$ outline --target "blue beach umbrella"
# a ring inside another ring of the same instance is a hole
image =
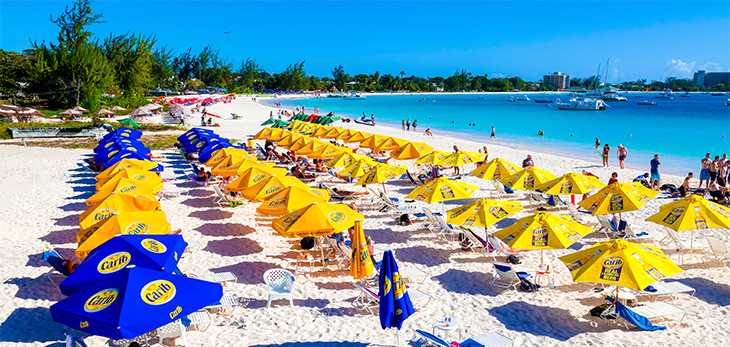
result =
[[[215,133],[210,130],[198,128],[193,128],[176,138],[180,143],[184,145],[193,142],[197,141],[201,136],[209,135],[213,135]]]
[[[119,128],[103,136],[101,141],[105,141],[110,137],[118,136],[119,137],[134,139],[139,139],[142,135],[142,131],[126,128]]]
[[[139,146],[144,147],[144,145],[141,141],[134,139],[126,138],[115,136],[109,138],[105,141],[99,141],[98,145],[94,149],[94,153],[98,153],[102,151],[108,147],[115,144],[128,145]]]
[[[406,289],[406,286],[401,277],[394,257],[391,250],[389,250],[384,253],[379,279],[379,290],[380,302],[379,313],[381,326],[383,329],[390,328],[396,328],[400,330],[405,319],[415,312],[409,296]]]
[[[59,285],[62,294],[69,296],[87,287],[95,282],[105,280],[119,271],[133,265],[139,267],[171,273],[178,272],[176,266],[186,247],[186,243],[181,235],[117,235],[90,252],[90,254],[78,268]]]
[[[151,153],[150,149],[144,146],[126,145],[113,144],[102,151],[96,154],[93,158],[95,162],[103,162],[107,161],[112,158],[121,151],[126,151],[135,152],[141,155],[147,155]]]
[[[115,339],[131,339],[163,326],[220,300],[222,296],[222,286],[216,283],[170,274],[164,272],[136,267],[127,267],[102,281],[96,282],[50,307],[53,320],[83,332]]]
[[[122,150],[113,157],[105,162],[101,162],[102,170],[104,170],[112,166],[118,162],[123,159],[135,159],[149,161],[153,161],[149,157],[140,154],[136,152]],[[154,172],[160,172],[164,171],[164,166],[158,163],[157,162],[157,167],[148,171]]]

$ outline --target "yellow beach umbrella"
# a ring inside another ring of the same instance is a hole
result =
[[[163,189],[163,184],[162,180],[158,174],[153,172],[129,168],[118,172],[105,180],[97,182],[95,188],[96,186],[97,191],[102,189],[106,185],[110,184],[114,185],[118,181],[125,178],[137,181],[138,183],[151,189],[155,193],[156,193]]]
[[[478,167],[474,170],[470,172],[471,175],[487,180],[495,180],[499,181],[503,178],[512,176],[520,170],[519,167],[500,158],[495,158],[490,161]]]
[[[502,178],[500,182],[514,190],[534,190],[543,183],[555,179],[555,177],[551,172],[533,167],[526,167],[511,176]]]
[[[114,194],[141,195],[155,200],[155,194],[152,189],[140,183],[139,181],[126,178],[122,178],[113,183],[104,185],[99,191],[86,200],[86,204],[89,206],[94,206],[110,195]]]
[[[152,161],[133,159],[121,159],[121,160],[105,170],[96,175],[95,179],[98,181],[101,181],[106,179],[125,169],[135,169],[147,171],[151,170],[157,167],[158,163]]]
[[[270,167],[254,164],[238,175],[239,176],[226,186],[226,191],[237,192],[242,191],[273,175],[284,176],[288,173],[285,168],[280,168]]]
[[[413,199],[429,203],[451,200],[469,198],[479,187],[455,181],[442,176],[435,179],[416,188],[405,197],[408,199]]]
[[[309,158],[316,159],[326,159],[336,157],[344,152],[350,152],[351,149],[343,147],[330,144],[326,144],[326,145],[311,153],[307,155]]]
[[[512,201],[503,201],[488,199],[484,198],[468,204],[463,205],[447,211],[447,220],[448,224],[486,227],[494,224],[513,214],[523,210],[521,203]]]
[[[390,156],[398,160],[406,160],[415,159],[419,158],[427,153],[432,152],[433,148],[426,144],[421,142],[409,142],[404,145],[390,152]]]
[[[312,137],[322,137],[326,134],[331,130],[334,128],[331,126],[321,126],[317,128],[312,135]]]
[[[450,166],[452,167],[465,165],[474,163],[478,161],[483,160],[483,154],[481,154],[481,157],[469,152],[460,150],[445,157],[438,163],[439,165]]]
[[[259,202],[264,200],[273,194],[291,185],[298,186],[305,189],[309,188],[308,186],[297,179],[290,176],[283,176],[273,175],[247,188],[242,191],[242,196],[250,201]]]
[[[220,172],[227,170],[235,165],[239,164],[245,160],[242,156],[232,155],[226,157],[211,169],[210,171],[213,176],[220,176]]]
[[[645,187],[638,183],[614,183],[601,189],[593,195],[578,203],[579,205],[595,215],[610,214],[637,210],[659,194],[659,192]]]
[[[312,137],[306,136],[300,138],[295,141],[289,146],[287,147],[288,149],[293,151],[297,151],[304,147],[305,146],[310,143],[318,140]]]
[[[224,169],[217,171],[218,175],[217,176],[225,177],[229,177],[236,176],[244,172],[249,168],[253,166],[260,166],[271,167],[275,164],[270,162],[252,160],[248,159],[244,159]]]
[[[609,240],[611,241],[600,242],[588,248],[563,256],[559,258],[568,268],[575,282],[583,282],[613,285],[629,288],[641,291],[656,281],[674,274],[684,272],[681,268],[675,264],[658,247],[634,243],[621,239]]]
[[[362,279],[371,276],[374,272],[374,267],[363,229],[361,220],[356,220],[354,224],[353,239],[351,242],[353,252],[351,262],[350,275],[355,279]]]
[[[314,202],[325,203],[329,201],[330,195],[329,191],[321,189],[309,188],[304,188],[297,186],[289,186],[267,197],[257,209],[257,212],[266,215],[281,215],[288,214],[307,206]]]
[[[332,168],[339,167],[346,167],[357,161],[366,157],[347,151],[345,151],[325,162],[325,166]]]
[[[343,231],[354,226],[355,220],[363,220],[363,215],[354,211],[346,205],[342,204],[318,203],[315,202],[305,207],[283,216],[273,221],[271,227],[284,237],[296,238],[324,236]]]
[[[406,169],[405,167],[395,166],[386,164],[378,163],[363,175],[359,178],[355,185],[365,185],[369,184],[382,183],[389,180],[396,178],[405,173]]]
[[[328,143],[322,141],[317,139],[315,139],[315,140],[308,143],[304,146],[297,150],[295,151],[299,155],[308,155],[317,151],[321,149],[327,145]]]
[[[340,134],[346,131],[347,130],[336,127],[332,127],[328,132],[321,136],[323,138],[329,139],[333,139],[337,138]]]
[[[280,129],[278,128],[274,128],[266,127],[262,129],[257,133],[253,136],[253,139],[258,140],[262,140],[268,138],[271,134],[274,129]]]
[[[374,134],[362,141],[359,145],[359,147],[364,148],[368,148],[372,149],[376,148],[382,143],[390,137],[376,134]]]
[[[539,212],[533,215],[519,219],[513,225],[495,232],[494,236],[500,239],[512,248],[521,249],[543,250],[552,249],[563,249],[569,246],[594,230],[575,221],[569,217],[545,212]]]
[[[449,153],[437,150],[435,150],[419,158],[415,163],[418,164],[437,164],[441,162],[445,157],[449,155]]]
[[[373,147],[373,151],[378,152],[382,152],[395,150],[403,146],[409,142],[409,141],[402,139],[393,137],[389,137],[374,148]]]
[[[343,140],[346,143],[362,142],[369,137],[373,134],[365,132],[359,131],[358,131],[351,136]]]
[[[80,229],[84,231],[99,222],[108,218],[117,213],[122,212],[153,211],[160,209],[160,203],[154,199],[139,195],[112,194],[96,205],[92,206],[81,214],[79,218],[80,222]]]
[[[77,257],[82,258],[86,257],[90,251],[117,235],[162,235],[171,233],[171,227],[163,211],[142,211],[138,212],[120,212],[110,217],[95,224],[86,230],[78,232],[76,235],[79,246],[75,252]]]
[[[300,134],[292,132],[276,143],[276,146],[283,147],[287,147],[291,146],[294,142],[300,138],[304,137],[305,135]]]
[[[267,137],[270,141],[277,142],[281,140],[286,136],[291,133],[289,130],[281,129],[283,128],[273,128],[271,132]]]
[[[344,169],[338,172],[339,175],[348,177],[352,178],[356,178],[360,177],[364,175],[373,168],[376,164],[372,161],[364,159],[361,159],[344,168]]]
[[[243,148],[228,147],[217,150],[205,164],[206,167],[214,167],[225,159],[230,156],[243,157],[253,157],[255,160],[255,156],[252,156]]]
[[[352,129],[344,129],[344,131],[343,131],[334,138],[341,140],[345,140],[351,137],[355,134],[357,133],[357,131]]]
[[[564,175],[544,183],[538,186],[537,189],[540,189],[543,193],[553,195],[569,195],[584,194],[592,191],[598,188],[602,188],[606,186],[605,184],[594,177],[570,172]]]

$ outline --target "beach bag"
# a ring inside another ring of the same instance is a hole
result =
[[[530,281],[526,278],[524,278],[520,277],[520,289],[524,292],[537,292],[539,287],[538,285]]]
[[[612,306],[609,304],[602,304],[591,309],[590,312],[591,316],[592,316],[609,319],[616,319],[615,312],[616,311],[604,314],[604,312]]]
[[[678,193],[679,191],[674,184],[665,184],[660,187],[661,192],[662,191],[667,191],[671,193]]]
[[[398,219],[398,224],[402,226],[410,225],[411,223],[410,219],[408,214],[402,214]]]
[[[314,248],[315,240],[313,237],[305,237],[300,241],[301,247],[304,250],[309,250]]]
[[[513,264],[519,264],[522,262],[514,255],[509,255],[506,259],[507,262]]]

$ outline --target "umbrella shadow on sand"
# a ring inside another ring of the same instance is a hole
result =
[[[503,291],[487,284],[491,282],[493,278],[492,274],[487,274],[479,272],[470,272],[454,269],[449,269],[449,270],[433,278],[439,281],[439,282],[446,291],[473,295],[497,296]]]
[[[78,226],[80,222],[79,219],[79,214],[72,214],[62,218],[56,219],[56,225],[61,226]]]
[[[72,333],[76,335],[85,335],[52,320],[50,310],[47,308],[18,308],[14,310],[0,326],[0,341],[13,342],[37,343],[42,342],[65,341],[65,333]],[[58,345],[63,347],[63,344]]]
[[[255,232],[255,229],[249,226],[241,224],[233,223],[208,223],[194,229],[204,235],[214,237],[240,236],[244,236]]]
[[[47,300],[56,302],[62,300],[64,297],[57,286],[54,286],[46,274],[44,274],[34,278],[25,277],[17,278],[12,278],[5,281],[4,284],[7,284],[17,286],[18,290],[14,296],[18,298],[32,300]],[[64,277],[58,276],[58,279],[54,278],[54,281],[60,282]]]
[[[226,211],[222,211],[217,209],[210,209],[203,211],[195,211],[191,212],[188,216],[194,218],[205,221],[212,221],[226,219],[233,217],[233,212]],[[209,200],[211,199],[206,199]]]
[[[293,302],[295,307],[306,307],[318,309],[324,309],[331,301],[327,299],[300,299],[294,298]],[[245,302],[244,307],[248,309],[254,309],[265,308],[268,300],[256,300],[252,299]],[[271,303],[271,309],[279,306],[290,306],[288,299],[274,299]]]
[[[423,246],[417,246],[415,247],[405,248],[397,250],[395,255],[397,260],[420,264],[430,267],[450,263],[449,255],[444,253],[454,253],[454,251],[443,250],[439,250]]]
[[[319,341],[315,342],[293,342],[278,344],[254,345],[249,347],[337,347],[344,346],[353,347],[357,347],[374,346],[373,344],[356,342],[346,342],[342,341],[338,342],[330,342]]]
[[[74,203],[70,203],[59,207],[62,211],[69,212],[76,212],[83,211],[87,210],[90,206],[89,206],[84,202],[76,202]]]
[[[597,328],[592,327],[589,322],[580,322],[567,310],[552,307],[538,306],[522,302],[511,302],[498,307],[488,308],[487,311],[504,325],[506,329],[518,332],[524,332],[532,335],[549,337],[564,342],[580,334],[590,332],[596,332]],[[551,344],[545,340],[545,344]]]
[[[209,197],[200,197],[198,198],[189,198],[181,202],[181,204],[191,207],[196,208],[209,208],[217,205],[213,204],[213,200]]]
[[[238,283],[247,284],[263,284],[263,273],[267,270],[281,267],[275,263],[257,262],[242,262],[237,264],[211,269],[210,271],[214,273],[227,272],[232,272],[238,279]]]
[[[676,281],[696,289],[695,297],[708,303],[725,307],[730,305],[730,286],[726,284],[720,284],[704,278],[696,277],[692,278],[678,279]]]
[[[242,256],[259,253],[263,251],[263,248],[255,241],[247,238],[239,237],[238,238],[234,238],[219,240],[213,240],[208,242],[204,250],[213,253],[226,257],[231,257]]]
[[[76,234],[79,230],[77,227],[73,229],[69,229],[52,231],[46,235],[40,238],[40,240],[54,244],[62,244],[77,243]]]

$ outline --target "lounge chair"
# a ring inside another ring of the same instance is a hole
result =
[[[462,231],[455,229],[450,225],[448,225],[442,216],[438,216],[434,214],[428,209],[424,208],[423,210],[429,220],[435,221],[435,227],[429,228],[432,232],[438,236],[443,238],[446,240],[448,235],[453,240],[456,236],[462,233]]]
[[[49,248],[44,250],[42,255],[44,259],[57,273],[49,273],[45,275],[53,285],[54,287],[58,287],[59,284],[70,274],[63,264],[64,259],[52,248]]]
[[[681,316],[678,322],[682,321],[686,314],[686,311],[664,302],[659,301],[631,308],[630,311],[644,317],[653,323],[657,322],[663,324],[669,322],[668,317],[677,315],[681,315]],[[623,323],[627,329],[630,322],[626,319],[629,317],[623,317],[618,313],[619,322]]]
[[[494,182],[493,180],[493,185],[495,189],[493,195],[496,198],[503,198],[507,197],[508,193],[504,190],[504,186],[499,182],[495,180]]]
[[[288,299],[291,307],[293,304],[293,297],[292,292],[295,279],[292,273],[284,269],[268,269],[263,276],[264,281],[268,287],[268,295],[267,308],[269,308],[272,300],[275,299]]]
[[[351,248],[343,244],[340,244],[336,238],[330,237],[325,236],[324,238],[328,245],[330,246],[331,250],[327,258],[330,264],[335,263],[341,271],[342,270],[349,269],[350,265],[350,260],[352,252]]]
[[[647,296],[654,297],[654,301],[658,300],[661,297],[669,297],[673,299],[675,298],[675,294],[679,294],[684,293],[694,296],[696,289],[677,281],[666,282],[662,281],[658,281],[643,290],[636,293],[637,296]]]
[[[492,247],[488,242],[477,235],[475,231],[470,228],[465,226],[461,226],[463,233],[467,239],[471,242],[470,250],[481,253],[486,257],[492,257],[495,261],[494,255],[495,251]]]
[[[425,183],[420,179],[420,177],[412,175],[407,169],[405,174],[407,179],[415,186],[419,186]]]
[[[712,253],[704,258],[707,261],[716,261],[725,262],[730,268],[730,263],[726,263],[730,258],[730,251],[727,243],[720,239],[713,237],[706,237],[710,249]]]
[[[574,204],[570,203],[566,203],[567,210],[571,218],[580,223],[590,227],[595,228],[599,227],[598,223],[586,220],[585,216],[592,216],[591,212],[583,211],[579,211]]]
[[[201,275],[197,276],[197,280],[198,279],[210,282],[218,283],[224,286],[230,283],[237,283],[237,276],[231,272],[222,272],[220,273],[214,273]]]
[[[547,198],[542,194],[538,192],[533,192],[528,193],[528,200],[530,208],[533,208],[533,205],[536,206],[542,205],[547,203]]]
[[[257,156],[259,159],[264,160],[268,160],[269,158],[269,154],[258,144],[256,144],[256,148],[259,152]]]
[[[379,295],[372,290],[361,285],[362,284],[352,283],[358,288],[360,293],[357,298],[353,301],[353,305],[357,308],[364,309],[373,314],[376,308],[379,308],[380,300]],[[414,288],[408,287],[406,290],[412,303],[421,302],[425,301],[425,303],[422,307],[427,306],[431,299],[431,296]]]
[[[485,334],[467,339],[458,343],[459,346],[480,346],[491,347],[514,346],[514,340],[511,339],[497,332],[490,332]],[[453,347],[455,344],[450,343],[440,337],[422,330],[414,330],[415,335],[425,340],[428,344],[440,347]]]
[[[86,343],[84,342],[82,337],[80,336],[75,335],[71,334],[66,334],[65,345],[67,347],[88,347]]]
[[[530,277],[533,273],[537,273],[537,269],[533,269],[524,267],[519,267],[512,264],[493,261],[492,263],[494,267],[496,274],[491,283],[494,286],[504,288],[516,287],[520,283],[520,279]]]
[[[184,319],[188,320],[187,330],[206,331],[212,323],[210,314],[205,310],[200,310],[187,315]],[[184,321],[182,325],[187,325]]]
[[[228,206],[233,207],[240,204],[246,200],[240,200],[230,196],[223,191],[216,183],[212,185],[214,191],[216,195],[213,202],[221,207]]]
[[[223,296],[219,302],[209,305],[203,308],[210,312],[219,314],[228,315],[232,314],[238,306],[238,302],[234,296]]]

